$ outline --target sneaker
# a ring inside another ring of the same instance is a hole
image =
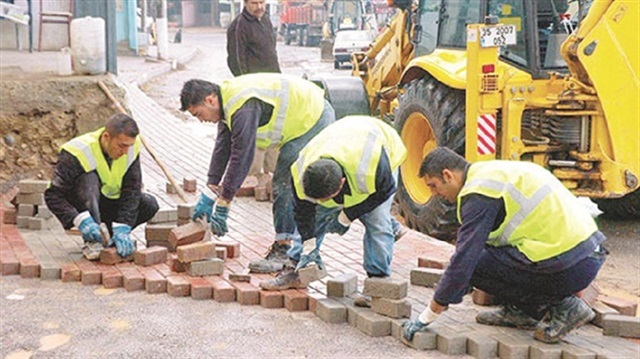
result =
[[[273,273],[281,271],[284,269],[284,263],[288,263],[289,259],[287,252],[290,248],[290,241],[275,241],[270,248],[265,258],[250,262],[249,267],[251,273]]]
[[[82,252],[84,257],[88,260],[91,261],[95,261],[99,259],[100,255],[100,253],[104,248],[102,244],[98,242],[85,242],[82,248]]]
[[[300,280],[298,273],[297,274],[293,268],[286,266],[275,278],[264,280],[260,283],[260,287],[265,290],[269,290],[276,291],[289,289],[306,288],[306,287]]]
[[[479,313],[476,317],[476,322],[486,325],[496,326],[513,327],[526,330],[532,330],[537,328],[538,321],[523,312],[519,309],[512,305],[505,304],[500,309]]]
[[[370,296],[360,293],[356,293],[354,297],[354,305],[358,307],[370,308],[372,300]]]
[[[401,224],[399,224],[399,228],[398,229],[394,234],[394,242],[397,242],[404,236],[408,233],[409,233],[409,229],[405,226]]]
[[[585,302],[574,296],[565,297],[557,306],[552,306],[537,329],[534,336],[538,340],[547,343],[557,343],[569,332],[589,322],[595,318],[595,314]]]

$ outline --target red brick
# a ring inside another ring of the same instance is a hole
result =
[[[157,270],[159,272],[165,277],[172,276],[170,275],[175,275],[176,273],[172,271],[170,266],[168,264],[164,263],[160,263],[160,264],[153,265],[153,268]]]
[[[147,242],[147,247],[152,247],[149,245],[149,241],[166,242],[168,243],[168,238],[172,230],[176,227],[175,223],[161,223],[157,224],[147,224],[145,227],[145,238]]]
[[[145,280],[145,289],[148,294],[152,294],[165,293],[167,290],[167,281],[165,277],[159,272],[155,269],[151,267],[137,267],[144,276]]]
[[[283,294],[279,291],[269,291],[262,290],[260,293],[260,303],[262,307],[269,308],[283,308],[284,304],[284,298]]]
[[[184,263],[196,261],[211,258],[215,256],[215,246],[213,242],[199,242],[195,243],[189,244],[177,248],[178,259]]]
[[[20,264],[18,260],[10,249],[7,251],[5,251],[4,247],[0,253],[0,263],[2,275],[16,275],[20,273]]]
[[[180,246],[186,245],[200,241],[204,238],[205,232],[207,228],[207,224],[199,222],[190,222],[183,225],[178,226],[171,231],[168,237],[168,241],[172,247],[177,249]]]
[[[238,190],[235,195],[237,197],[253,197],[254,195],[254,190],[255,188],[258,184],[258,179],[254,176],[247,176]]]
[[[128,262],[124,262],[115,265],[120,270],[123,275],[123,283],[125,290],[129,291],[144,290],[145,288],[145,277],[132,263]]]
[[[256,305],[260,304],[260,289],[248,283],[239,282],[235,282],[231,284],[236,288],[236,295],[238,303],[242,305]]]
[[[247,274],[231,273],[229,273],[228,277],[229,281],[242,282],[251,282],[251,275]]]
[[[191,286],[191,298],[198,300],[209,299],[213,298],[213,286],[211,282],[201,277],[185,277]]]
[[[183,277],[178,275],[179,276],[171,276],[167,277],[167,291],[170,296],[179,297],[185,297],[190,295],[190,288],[191,286],[188,280]]]
[[[106,288],[118,288],[123,286],[123,274],[113,265],[107,265],[99,263],[95,264],[102,273],[102,285]]]
[[[197,180],[193,178],[184,178],[183,181],[183,188],[185,192],[192,192],[190,193],[196,192],[197,188]]]
[[[61,282],[75,282],[81,280],[81,271],[75,263],[65,263],[61,265]]]
[[[222,278],[214,276],[203,277],[212,284],[213,288],[213,300],[220,302],[232,302],[236,301],[236,291],[235,287],[228,282]]]
[[[156,246],[136,251],[134,254],[134,261],[136,265],[145,266],[149,266],[165,262],[167,258],[168,249],[162,247]]]
[[[171,270],[175,272],[184,272],[186,271],[185,264],[177,259],[175,259],[172,261]]]
[[[300,291],[293,289],[282,291],[284,298],[284,306],[287,310],[292,311],[304,311],[308,310],[308,298],[306,294]]]
[[[6,208],[3,212],[3,223],[9,225],[14,225],[16,224],[17,212],[14,206],[9,208]]]
[[[35,278],[39,277],[40,271],[40,267],[39,263],[36,258],[30,257],[23,257],[18,259],[19,263],[19,270],[21,278]]]
[[[603,295],[599,295],[597,299],[608,306],[613,308],[618,311],[621,315],[632,316],[636,316],[638,308],[638,303],[636,302],[617,297],[611,297]]]
[[[99,259],[101,263],[106,264],[115,264],[123,262],[128,262],[133,261],[134,257],[133,255],[128,256],[123,258],[117,252],[116,247],[110,247],[101,250]]]
[[[227,258],[236,258],[240,256],[240,243],[236,242],[226,241],[212,241],[215,245],[215,247],[222,247],[226,248],[227,254]]]
[[[322,299],[326,299],[328,297],[327,296],[321,293],[314,291],[309,290],[307,294],[308,296],[308,307],[309,311],[315,313],[316,309],[317,301]]]
[[[83,285],[100,285],[102,282],[102,274],[95,264],[83,258],[76,261],[76,265],[77,264],[81,272],[81,281]]]
[[[215,256],[220,259],[225,260],[227,257],[227,249],[224,247],[215,247],[215,252],[216,252]]]
[[[498,302],[496,298],[492,295],[480,290],[476,288],[474,288],[472,295],[473,303],[477,305],[484,306],[490,306],[498,304]]]
[[[430,268],[437,269],[446,269],[449,263],[448,259],[439,258],[435,258],[423,256],[419,256],[418,259],[418,267]]]

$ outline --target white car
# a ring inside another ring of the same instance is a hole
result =
[[[373,38],[369,30],[345,30],[337,32],[335,39],[333,50],[334,60],[335,58],[334,67],[335,69],[339,69],[342,62],[350,62],[351,53],[358,51],[367,51],[373,39]]]

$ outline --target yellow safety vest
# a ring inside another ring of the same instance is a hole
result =
[[[351,190],[351,195],[345,195],[343,206],[347,208],[352,207],[362,202],[375,192],[375,176],[378,163],[383,150],[387,153],[392,171],[398,168],[405,159],[407,154],[406,148],[396,130],[382,121],[368,116],[347,116],[328,126],[310,141],[300,153],[298,158],[291,167],[291,171],[295,189],[298,197],[311,202],[318,203],[328,208],[341,206],[332,200],[319,202],[306,196],[303,190],[302,180],[304,172],[309,165],[322,158],[333,159],[342,167]]]
[[[324,93],[321,88],[309,81],[300,78],[277,74],[259,73],[261,74],[250,74],[223,81],[220,86],[225,116],[225,123],[231,130],[233,114],[247,101],[252,98],[256,98],[269,104],[274,107],[272,115],[268,123],[258,128],[256,146],[264,150],[273,143],[279,146],[306,133],[319,119],[324,109]]]
[[[105,130],[104,127],[97,130],[75,138],[66,143],[60,147],[60,151],[65,150],[77,158],[86,173],[96,170],[101,182],[101,193],[106,197],[112,199],[117,199],[120,197],[123,178],[129,168],[139,155],[141,142],[139,136],[136,139],[135,144],[131,147],[126,155],[112,161],[111,166],[109,166],[103,153],[100,144],[100,137]]]
[[[575,196],[568,190],[547,170],[535,164],[524,162],[498,161],[476,162],[470,166],[465,183],[457,198],[458,218],[461,222],[460,210],[462,198],[467,195],[475,193],[504,200],[506,215],[502,224],[494,231],[490,233],[487,243],[494,246],[514,246],[534,263],[554,257],[568,251],[597,231],[597,226],[585,207],[579,204]]]

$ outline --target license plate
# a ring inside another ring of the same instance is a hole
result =
[[[481,47],[496,47],[516,44],[516,25],[498,25],[496,26],[489,26],[480,28],[480,43]]]

